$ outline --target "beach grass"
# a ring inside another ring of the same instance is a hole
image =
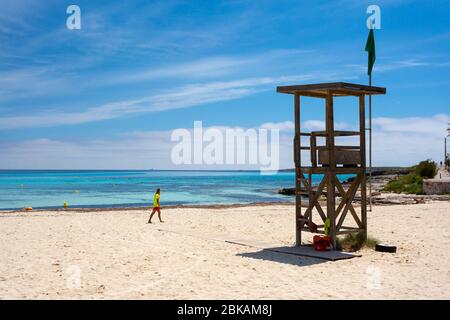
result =
[[[386,186],[383,189],[383,191],[398,193],[417,194],[423,194],[423,178],[413,171],[412,173],[402,176],[388,182]]]
[[[389,181],[382,191],[398,193],[415,194],[423,194],[423,178],[433,178],[437,173],[437,164],[430,160],[425,160],[412,167],[410,174],[402,175],[393,180]]]
[[[370,236],[368,236],[366,240],[364,233],[351,233],[353,234],[348,234],[344,237],[338,237],[336,242],[337,246],[337,250],[341,251],[345,251],[352,252],[357,251],[363,248],[375,249],[375,247],[378,242],[378,240]]]

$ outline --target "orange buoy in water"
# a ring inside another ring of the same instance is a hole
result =
[[[23,209],[26,211],[31,211],[34,209],[31,207],[27,207]]]

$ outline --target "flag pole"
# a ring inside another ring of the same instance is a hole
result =
[[[368,182],[369,188],[369,212],[372,212],[372,95],[369,95],[369,148],[369,184]],[[370,69],[369,76],[369,85],[371,88],[372,84],[372,69]],[[372,33],[373,31],[373,22],[371,18],[370,23],[370,27]]]
[[[369,95],[369,211],[372,212],[372,95]],[[372,86],[372,76],[370,72],[369,77],[369,86]]]

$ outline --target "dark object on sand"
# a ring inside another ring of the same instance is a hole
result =
[[[376,251],[380,252],[395,253],[397,249],[397,247],[392,245],[380,244],[376,244],[375,249]]]
[[[295,195],[295,188],[282,188],[278,190],[278,194],[287,195]]]

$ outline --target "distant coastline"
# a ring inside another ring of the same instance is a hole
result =
[[[389,167],[391,166],[385,166],[381,167],[372,167],[372,173],[379,173],[388,174],[394,172],[410,170],[411,167],[404,166],[406,167],[395,166]],[[279,172],[294,172],[295,170],[295,168],[292,168],[288,169],[280,169]],[[368,167],[367,170],[368,172]]]

